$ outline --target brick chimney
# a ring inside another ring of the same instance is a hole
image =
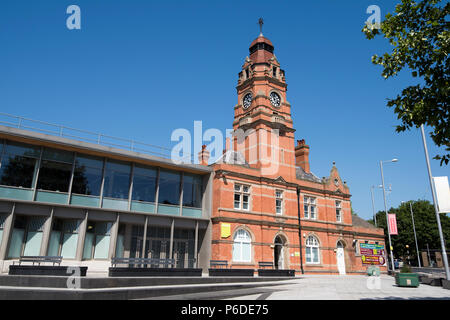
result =
[[[301,140],[297,140],[297,145],[295,148],[296,166],[299,166],[303,168],[303,169],[306,173],[310,173],[309,152],[310,147],[306,144],[304,139]]]
[[[202,145],[202,149],[198,154],[199,164],[206,166],[208,165],[208,161],[210,157],[210,153],[207,149],[206,151],[206,145]]]

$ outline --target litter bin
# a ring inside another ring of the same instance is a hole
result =
[[[367,274],[370,276],[380,276],[380,268],[377,266],[369,266],[367,269]]]

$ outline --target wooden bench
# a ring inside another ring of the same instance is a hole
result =
[[[188,277],[197,277],[202,275],[202,269],[198,268],[182,268],[176,267],[176,260],[174,259],[139,258],[119,258],[115,257],[111,259],[111,266],[109,269],[109,277],[143,277],[152,276],[165,277],[169,276]],[[128,265],[125,267],[119,267],[116,265]]]
[[[259,262],[259,267],[260,269],[264,269],[264,268],[268,267],[273,269],[274,267],[273,262],[266,262],[262,261],[264,262]]]
[[[173,259],[167,259],[145,258],[121,258],[113,257],[111,261],[111,265],[114,267],[119,264],[126,264],[130,266],[138,265],[139,266],[158,266],[158,268],[162,265],[166,268],[170,265],[172,269],[175,265],[175,260]]]
[[[222,267],[228,268],[228,261],[226,260],[210,260],[210,266],[211,268]]]
[[[39,266],[42,263],[48,262],[49,263],[53,263],[53,267],[56,263],[59,266],[62,261],[63,256],[20,256],[18,263],[20,265],[22,264],[20,263],[28,262],[33,263],[34,266],[36,262]],[[14,266],[15,262],[13,262]]]
[[[76,274],[83,277],[86,276],[87,270],[86,266],[60,266],[63,258],[62,256],[20,256],[18,263],[17,265],[13,260],[13,264],[9,266],[9,275],[20,275],[59,276],[71,276],[76,270],[80,271]],[[52,265],[40,265],[43,263],[52,263]],[[32,265],[22,265],[22,263],[32,263]]]
[[[295,276],[295,270],[281,269],[275,269],[274,267],[274,263],[269,261],[261,261],[263,262],[259,262],[258,276],[263,277],[290,277]],[[266,269],[266,268],[270,268],[271,269]]]

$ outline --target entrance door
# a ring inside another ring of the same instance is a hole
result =
[[[342,243],[342,242],[339,241],[337,245],[337,252],[336,250],[337,262],[338,270],[340,275],[345,275],[346,273],[345,266],[344,247]]]
[[[283,243],[282,239],[278,236],[275,238],[274,245],[274,265],[275,269],[284,269],[284,250]]]

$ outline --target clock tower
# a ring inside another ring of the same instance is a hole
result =
[[[251,167],[265,170],[265,176],[282,177],[287,180],[295,179],[295,155],[293,122],[291,116],[291,106],[286,98],[287,85],[285,78],[285,73],[275,55],[273,43],[261,33],[251,44],[249,48],[250,55],[246,58],[239,76],[237,88],[238,102],[234,109],[235,113],[233,127],[235,133],[240,132],[242,138],[234,137],[234,149],[242,153]]]

